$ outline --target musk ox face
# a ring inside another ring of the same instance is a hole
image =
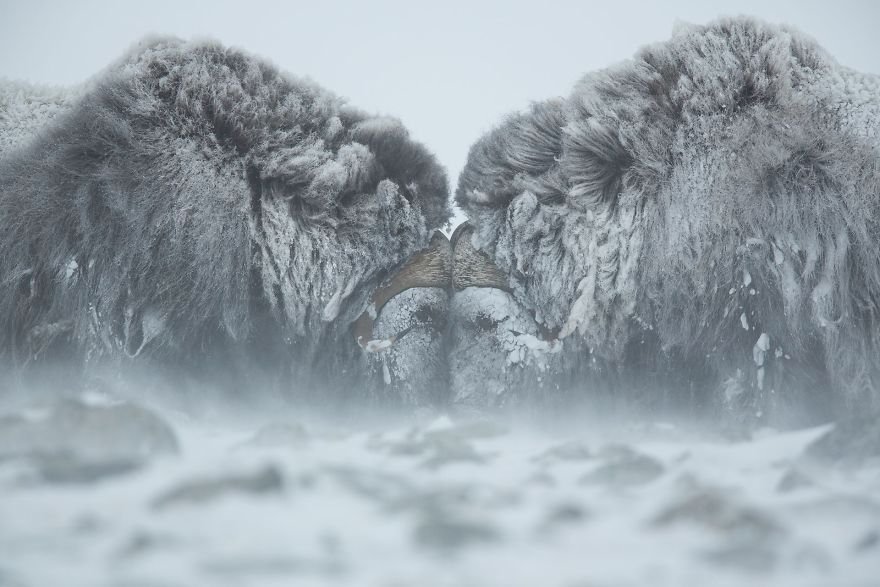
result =
[[[792,32],[745,19],[731,19],[683,31],[668,42],[644,49],[632,62],[584,78],[568,99],[544,102],[510,119],[473,146],[456,197],[475,225],[473,244],[487,253],[509,279],[511,295],[548,331],[558,332],[568,351],[581,354],[570,377],[584,389],[631,386],[646,396],[698,396],[701,401],[753,422],[798,423],[877,405],[880,361],[877,321],[880,265],[874,252],[880,232],[876,219],[880,202],[880,103],[877,78],[842,69],[810,40]]]
[[[443,170],[396,120],[367,117],[315,85],[282,74],[261,60],[217,45],[161,40],[137,49],[47,116],[34,116],[29,139],[3,141],[9,147],[0,154],[0,351],[15,365],[74,355],[87,364],[130,359],[210,371],[218,368],[238,386],[250,386],[251,364],[277,378],[279,386],[310,383],[307,373],[346,373],[361,384],[371,369],[351,330],[373,295],[413,254],[428,245],[431,230],[447,218],[447,186]],[[37,102],[23,92],[16,95],[23,112],[35,112]],[[29,121],[17,120],[0,129],[8,136]]]

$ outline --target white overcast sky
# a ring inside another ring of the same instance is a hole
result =
[[[583,73],[629,58],[640,46],[668,38],[676,19],[702,24],[720,15],[752,14],[773,22],[788,22],[813,36],[845,65],[880,74],[880,2],[860,0],[710,0],[624,1],[457,1],[309,1],[217,0],[210,2],[153,0],[131,3],[120,0],[0,0],[0,77],[52,84],[74,84],[94,75],[146,34],[163,34],[191,38],[213,38],[264,57],[293,74],[309,77],[363,109],[400,117],[415,136],[433,150],[449,172],[453,190],[470,145],[508,111],[525,108],[531,101],[566,93]]]

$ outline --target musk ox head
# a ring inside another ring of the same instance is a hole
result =
[[[346,373],[362,383],[371,366],[351,328],[375,295],[415,253],[428,246],[432,229],[445,223],[448,213],[446,177],[432,155],[412,139],[398,120],[367,116],[316,85],[284,74],[260,59],[216,44],[160,40],[144,44],[43,116],[33,92],[8,92],[28,116],[7,116],[0,129],[6,135],[0,166],[0,351],[17,366],[63,352],[93,363],[102,357],[135,358],[195,369],[250,372],[244,365],[260,365],[283,385],[308,384],[310,372]],[[407,279],[396,281],[397,292],[431,283],[413,281],[413,267]],[[428,315],[446,303],[429,296]],[[421,297],[410,293],[410,310],[419,310]],[[236,385],[249,385],[247,375],[239,375]]]
[[[611,386],[641,389],[644,401],[683,396],[730,409],[744,418],[785,424],[828,415],[829,403],[841,411],[878,404],[880,261],[875,252],[880,229],[880,79],[841,67],[811,40],[793,31],[740,17],[682,30],[667,42],[645,48],[632,61],[582,78],[568,99],[546,101],[510,118],[474,145],[457,189],[457,201],[474,223],[473,245],[487,254],[507,277],[512,296],[547,331],[556,332],[568,350],[582,356],[573,384],[587,390]]]

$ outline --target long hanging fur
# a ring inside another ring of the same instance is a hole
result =
[[[430,153],[413,141],[398,120],[366,116],[312,83],[291,77],[256,57],[212,43],[191,43],[170,39],[146,42],[87,85],[75,99],[60,99],[46,116],[33,115],[45,101],[26,89],[10,90],[1,122],[0,157],[0,354],[14,365],[31,362],[59,345],[76,351],[85,361],[101,357],[158,357],[184,364],[240,351],[274,358],[273,367],[315,363],[321,357],[352,354],[347,328],[365,306],[372,289],[409,256],[427,244],[431,228],[443,225],[448,215],[446,175]]]
[[[566,100],[547,101],[509,119],[474,145],[457,189],[457,200],[476,226],[474,241],[509,275],[514,295],[547,329],[559,329],[567,347],[582,348],[583,364],[597,358],[625,372],[644,367],[649,388],[659,372],[676,373],[675,386],[698,385],[702,393],[754,420],[788,423],[829,416],[829,406],[839,414],[880,408],[880,197],[880,78],[843,68],[810,39],[797,32],[746,18],[733,18],[679,31],[669,41],[645,48],[631,61],[584,77]]]

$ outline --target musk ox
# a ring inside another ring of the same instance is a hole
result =
[[[163,369],[209,381],[234,391],[262,385],[308,395],[323,378],[350,394],[369,389],[414,403],[425,404],[447,389],[441,324],[445,324],[448,245],[436,244],[433,264],[409,259],[428,246],[432,228],[444,225],[448,215],[448,189],[444,171],[396,120],[368,116],[310,82],[297,79],[248,54],[214,44],[163,39],[145,42],[82,88],[68,93],[7,83],[0,92],[0,361],[18,377],[55,370],[95,373],[110,364],[116,372]]]
[[[472,223],[471,244],[493,262],[506,279],[493,294],[473,292],[467,325],[483,320],[484,343],[453,338],[454,346],[482,344],[501,357],[519,336],[538,350],[534,364],[470,366],[492,382],[475,385],[470,375],[454,382],[454,401],[490,406],[525,393],[519,382],[543,379],[545,398],[572,388],[582,395],[604,392],[630,396],[650,407],[669,403],[709,408],[750,424],[792,425],[880,410],[880,79],[841,66],[812,40],[794,30],[737,17],[677,30],[669,41],[644,48],[631,60],[583,78],[568,98],[547,100],[509,118],[473,145],[455,196]],[[517,310],[514,325],[497,313],[500,303]],[[453,348],[451,358],[463,363],[463,353]]]

